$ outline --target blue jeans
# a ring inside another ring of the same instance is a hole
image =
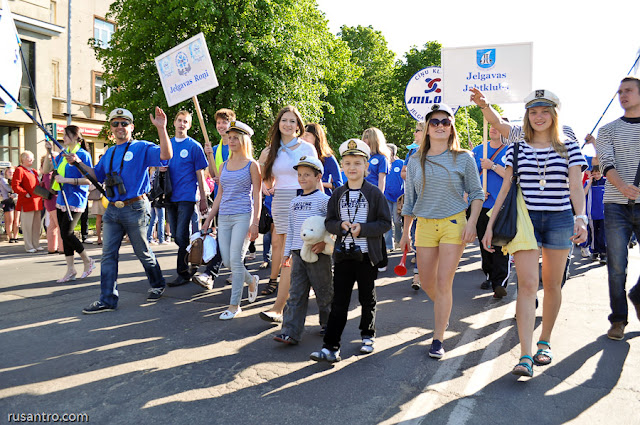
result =
[[[158,226],[157,234],[159,243],[163,243],[165,239],[165,212],[164,208],[158,207],[151,207],[151,211],[150,222],[148,228],[147,235],[147,239],[150,243],[153,239],[153,230],[157,222]]]
[[[633,206],[618,204],[606,203],[604,207],[605,217],[604,223],[607,246],[607,263],[611,313],[608,318],[610,322],[622,322],[627,323],[628,307],[625,290],[627,276],[628,254],[628,244],[633,232],[640,235],[640,204],[637,203]],[[640,279],[629,292],[629,298],[635,303],[640,303]]]
[[[150,203],[144,199],[119,209],[110,204],[103,215],[103,250],[101,264],[101,291],[100,302],[108,307],[116,308],[118,301],[117,281],[118,270],[119,250],[125,234],[127,234],[137,257],[143,265],[146,275],[152,288],[165,288],[165,283],[161,269],[154,254],[149,247],[146,236],[150,213]]]
[[[178,275],[187,280],[191,278],[192,274],[186,258],[189,241],[191,235],[189,226],[194,210],[195,202],[183,201],[167,203],[165,207],[169,224],[174,241],[178,246],[178,250],[176,270]]]
[[[249,243],[247,235],[251,222],[251,213],[242,213],[244,214],[218,215],[218,241],[224,265],[232,271],[232,290],[231,294],[230,305],[239,305],[241,300],[244,283],[252,284],[252,277],[246,269],[244,265],[244,259]]]
[[[263,235],[263,262],[269,262],[271,258],[270,252],[271,250],[271,231],[270,231]]]
[[[394,202],[387,199],[387,203],[388,203],[392,220],[392,229],[385,233],[385,239],[386,247],[389,251],[394,248],[394,242],[398,243],[402,236],[403,229],[402,220],[402,216],[398,213],[397,208],[397,202]]]

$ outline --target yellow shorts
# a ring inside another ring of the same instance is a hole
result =
[[[459,213],[443,219],[430,219],[419,217],[417,219],[417,224],[415,236],[415,243],[416,247],[438,247],[441,243],[450,244],[462,244],[461,234],[467,222],[465,210]]]

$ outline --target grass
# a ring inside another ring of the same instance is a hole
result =
[[[88,230],[95,230],[96,228],[96,220],[95,216],[93,217],[90,216],[88,219]],[[78,223],[74,229],[74,231],[79,232],[81,231],[81,227],[79,221]]]

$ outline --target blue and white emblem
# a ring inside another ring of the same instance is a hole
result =
[[[478,49],[477,52],[477,65],[481,68],[485,69],[490,68],[494,66],[496,61],[496,49]]]
[[[178,73],[181,75],[185,75],[188,74],[191,69],[189,62],[188,56],[183,52],[179,52],[178,54],[177,52],[175,59],[176,65],[178,69]]]

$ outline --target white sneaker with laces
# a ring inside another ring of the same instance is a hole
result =
[[[362,339],[362,345],[360,349],[360,353],[367,354],[371,354],[374,350],[374,338],[372,337],[366,337]]]

